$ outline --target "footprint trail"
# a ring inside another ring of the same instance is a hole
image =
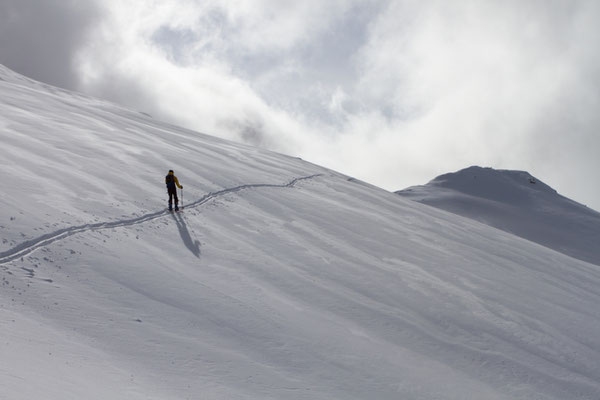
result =
[[[168,215],[170,212],[166,210],[159,211],[134,218],[108,222],[95,223],[69,227],[58,230],[21,243],[9,250],[0,253],[0,265],[5,264],[29,254],[38,249],[49,245],[53,243],[82,232],[93,231],[136,225]],[[213,199],[227,194],[253,188],[286,188],[293,187],[297,182],[314,178],[321,175],[320,174],[313,175],[295,178],[289,182],[284,184],[269,184],[265,183],[253,184],[246,184],[209,193],[197,200],[185,205],[186,209],[200,206]]]

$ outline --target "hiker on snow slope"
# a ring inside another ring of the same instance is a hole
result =
[[[179,200],[177,195],[177,191],[176,186],[183,190],[183,186],[179,184],[178,178],[174,174],[174,170],[169,170],[168,174],[165,178],[165,181],[169,197],[169,211],[172,211],[173,196],[175,201],[175,211],[179,210],[178,206]]]

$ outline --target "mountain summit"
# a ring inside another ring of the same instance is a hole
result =
[[[415,186],[396,192],[403,197],[469,218],[516,235],[578,259],[600,265],[600,213],[561,195],[548,185],[524,171],[500,170],[473,166],[459,171],[439,176],[423,186]]]

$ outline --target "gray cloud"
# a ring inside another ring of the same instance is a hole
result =
[[[79,49],[88,42],[87,32],[89,27],[101,17],[101,11],[94,1],[56,0],[1,0],[0,5],[0,63],[16,71],[35,79],[58,86],[70,89],[76,89],[78,84],[78,76],[76,72],[76,55]]]

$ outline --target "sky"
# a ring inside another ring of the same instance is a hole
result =
[[[600,156],[600,1],[527,0],[509,1],[462,0],[450,1],[318,0],[221,0],[0,0],[0,63],[37,80],[114,101],[157,118],[202,132],[296,156],[394,191],[427,182],[438,175],[475,165],[504,169],[526,170],[570,198],[600,211]]]

